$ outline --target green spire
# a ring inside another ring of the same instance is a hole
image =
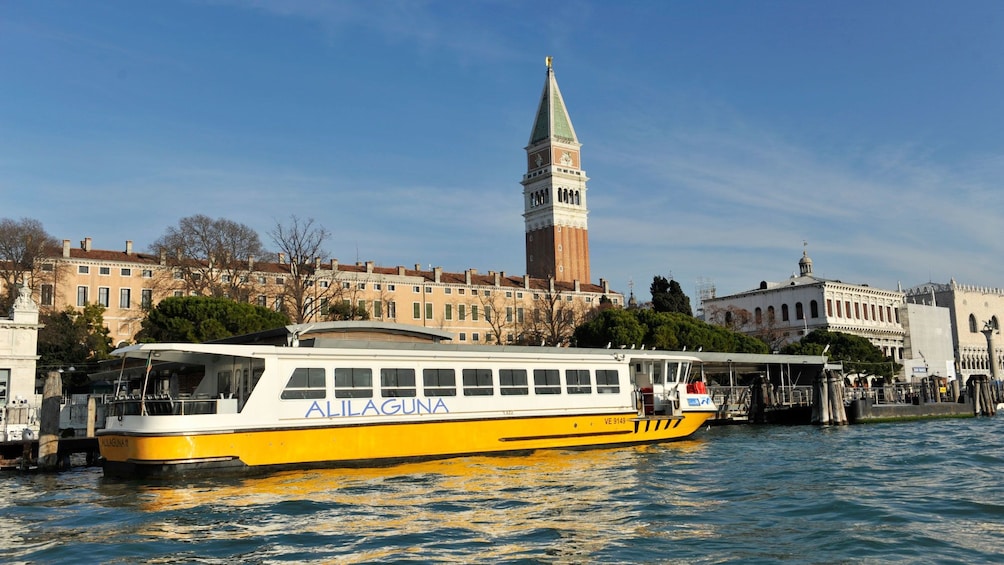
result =
[[[568,143],[577,143],[575,133],[567,114],[563,100],[550,63],[551,58],[547,57],[547,77],[530,139],[530,145],[551,139]]]

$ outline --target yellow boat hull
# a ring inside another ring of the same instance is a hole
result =
[[[640,418],[635,414],[577,415],[544,417],[406,422],[202,433],[150,434],[106,430],[98,435],[106,474],[128,476],[166,474],[211,468],[240,470],[271,469],[298,467],[383,465],[401,461],[443,458],[465,455],[531,451],[541,449],[598,447],[669,441],[688,437],[701,427],[714,412],[688,411],[679,416],[656,416]]]

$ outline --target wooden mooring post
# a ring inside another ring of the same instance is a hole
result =
[[[60,373],[56,371],[50,371],[47,375],[44,386],[40,417],[38,457],[38,470],[43,471],[59,471],[59,423],[60,405],[62,397],[62,382]]]
[[[813,382],[813,406],[811,423],[821,425],[847,425],[848,421],[843,401],[844,397],[844,386],[841,377],[833,371],[827,369],[817,375]]]

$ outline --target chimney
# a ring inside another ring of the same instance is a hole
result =
[[[415,266],[415,270],[417,271],[421,271],[421,264],[417,264],[416,262]]]
[[[366,261],[365,265],[367,274],[368,273],[373,273],[374,269],[374,262],[372,261]]]
[[[161,249],[159,253],[159,262],[161,266],[165,266],[166,264],[166,250],[162,249]]]
[[[63,239],[63,247],[62,254],[63,258],[70,258],[71,241],[67,239]]]
[[[339,267],[339,263],[337,259],[331,259],[330,262],[330,269],[333,271],[337,271]]]
[[[81,242],[81,248],[86,252],[90,252],[92,247],[92,238],[88,237],[85,237]]]
[[[530,287],[530,283],[531,277],[528,275],[524,275],[523,280],[523,285],[525,289],[529,289]]]
[[[278,255],[278,263],[281,264],[285,264],[285,253],[281,252],[278,252],[277,257]]]
[[[398,266],[397,269],[397,274],[400,276],[405,276],[406,272],[406,268],[403,266]]]
[[[315,265],[315,269],[319,270],[321,267],[321,258],[319,257],[315,257],[314,260]]]
[[[554,291],[555,293],[555,280],[552,276],[548,278],[549,287],[549,291],[553,293]]]
[[[581,286],[580,281],[576,279],[576,280],[573,281],[574,291],[575,292],[577,293],[581,291]]]
[[[467,285],[471,285],[472,283],[472,269],[468,269],[465,273],[465,284]]]
[[[435,267],[433,273],[434,271],[434,281],[437,283],[441,283],[442,269],[441,267]]]
[[[601,278],[600,281],[599,281],[604,293],[608,293],[610,292],[609,283],[605,279]]]
[[[126,240],[126,248],[125,253],[130,256],[133,252],[133,241],[131,240]]]
[[[253,272],[254,268],[254,263],[255,259],[253,255],[249,255],[248,258],[248,270]]]
[[[501,286],[501,280],[504,276],[504,272],[499,272],[501,273],[495,273],[494,282],[495,287]]]

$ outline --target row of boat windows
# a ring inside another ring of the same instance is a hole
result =
[[[380,368],[379,373],[379,391],[374,390],[374,370],[369,368],[339,367],[333,370],[335,398],[372,398],[377,392],[381,398],[410,397],[452,397],[460,394],[464,396],[529,395],[532,387],[533,394],[571,394],[615,394],[620,392],[618,370],[599,369],[594,372],[587,369],[566,369],[563,373],[556,369],[500,369],[468,368],[460,370],[460,384],[458,388],[457,371],[451,368],[426,368],[421,371],[421,387],[415,368]],[[281,394],[281,399],[324,399],[328,393],[328,371],[324,368],[295,368]]]

